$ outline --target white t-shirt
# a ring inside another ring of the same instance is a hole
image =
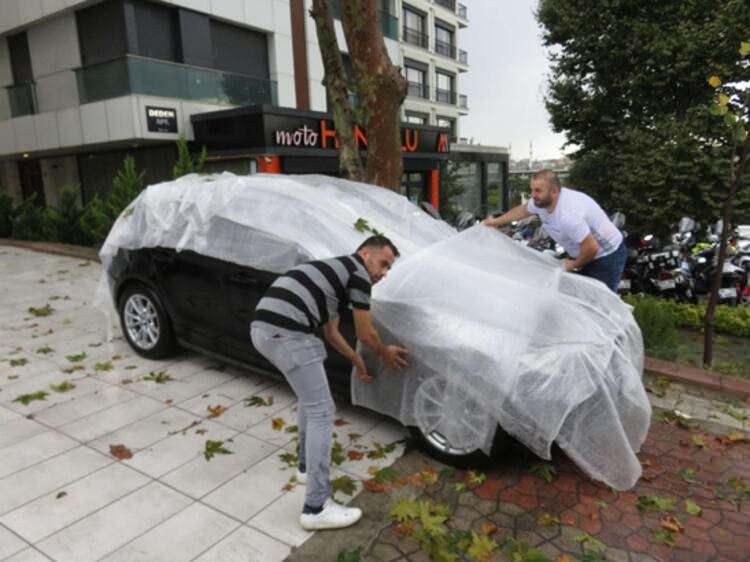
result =
[[[537,207],[532,198],[528,202],[528,211],[539,216],[546,231],[552,239],[559,243],[573,259],[579,256],[581,242],[591,233],[600,247],[595,259],[611,254],[619,247],[623,240],[622,233],[615,226],[597,203],[590,197],[584,193],[563,187],[554,210],[551,214],[545,209]]]

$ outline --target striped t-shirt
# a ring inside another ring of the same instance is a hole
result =
[[[371,281],[363,260],[358,254],[309,262],[295,267],[274,281],[256,307],[254,325],[264,324],[296,332],[310,333],[333,318],[339,316],[341,310],[349,306],[357,309],[370,310]]]

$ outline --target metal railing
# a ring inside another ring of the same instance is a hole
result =
[[[455,60],[457,52],[456,46],[450,43],[435,39],[435,53]]]
[[[32,115],[38,112],[35,83],[33,82],[26,82],[24,83],[11,85],[5,87],[8,99],[8,115],[4,118],[12,118],[27,115]]]
[[[429,87],[425,84],[417,82],[413,82],[409,81],[408,84],[407,94],[410,96],[419,97],[425,99],[429,99]]]
[[[428,39],[427,35],[417,30],[404,26],[402,30],[403,41],[410,44],[414,45],[419,46],[426,49],[428,48]]]
[[[459,17],[465,20],[468,20],[467,12],[467,8],[466,5],[462,4],[459,3],[457,13]]]
[[[460,49],[458,51],[458,59],[459,63],[466,65],[468,65],[468,55],[467,51]]]
[[[202,101],[208,103],[238,105],[267,104],[277,105],[277,82],[259,78],[129,55],[124,57],[75,70],[81,104],[132,94],[152,95]]]
[[[468,100],[467,95],[461,94],[458,97],[458,106],[462,109],[468,109]]]
[[[456,105],[456,101],[457,95],[453,90],[436,89],[436,102],[444,103],[452,105]]]

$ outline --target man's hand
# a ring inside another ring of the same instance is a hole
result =
[[[495,217],[489,216],[483,220],[481,224],[490,227],[495,227],[499,226],[499,223]]]
[[[575,261],[571,259],[565,259],[564,264],[564,268],[566,272],[571,272],[575,270],[576,268]]]
[[[386,345],[382,352],[382,357],[387,367],[395,370],[399,370],[409,365],[406,356],[409,352],[404,348],[393,345]]]
[[[374,381],[374,377],[369,374],[363,359],[360,354],[355,354],[352,360],[353,366],[355,367],[357,376],[362,383],[370,383]]]

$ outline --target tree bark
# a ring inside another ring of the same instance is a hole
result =
[[[729,192],[723,207],[722,218],[723,222],[718,259],[712,282],[710,297],[704,320],[704,346],[703,365],[707,368],[711,366],[713,358],[713,341],[715,312],[718,301],[718,293],[721,283],[724,261],[726,257],[730,224],[734,208],[734,204],[739,183],[741,182],[750,156],[750,134],[748,134],[743,145],[736,166],[733,160],[731,166]]]
[[[406,95],[407,83],[397,67],[392,64],[387,52],[378,16],[378,0],[348,0],[342,3],[342,22],[355,76],[356,92],[359,98],[362,123],[367,135],[367,158],[366,181],[400,192],[402,183],[403,166],[401,148],[400,107]]]
[[[313,0],[310,13],[316,24],[317,34],[325,73],[323,82],[333,106],[333,115],[334,125],[340,142],[339,165],[339,171],[343,177],[356,181],[365,181],[366,177],[354,132],[354,113],[348,95],[348,87],[346,73],[337,39],[329,0]]]

